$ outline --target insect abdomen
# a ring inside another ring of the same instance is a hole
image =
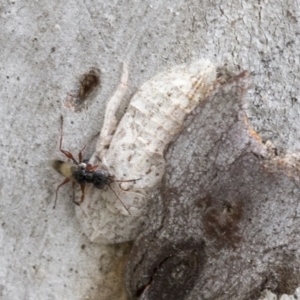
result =
[[[77,167],[74,164],[66,162],[59,160],[55,160],[53,161],[52,162],[52,167],[59,173],[65,177],[75,182],[77,182],[77,181],[73,176],[75,170],[76,172]]]

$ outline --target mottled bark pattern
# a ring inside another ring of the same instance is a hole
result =
[[[300,273],[297,267],[300,258],[299,217],[299,161],[296,155],[277,156],[276,150],[270,142],[264,143],[259,136],[250,126],[243,110],[244,103],[243,98],[250,85],[249,73],[244,72],[221,82],[211,97],[199,105],[186,121],[184,130],[170,147],[166,156],[167,166],[160,195],[152,203],[150,215],[152,221],[149,227],[135,242],[128,265],[126,277],[128,290],[140,299],[204,299],[227,299],[257,299],[264,288],[269,288],[278,293],[293,293],[300,281]]]

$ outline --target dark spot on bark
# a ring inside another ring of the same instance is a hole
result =
[[[147,276],[147,280],[141,280],[140,284],[136,291],[136,296],[140,296],[144,293],[146,293],[149,300],[153,299],[185,299],[186,296],[192,288],[205,260],[204,243],[197,243],[191,240],[190,241],[186,241],[181,244],[173,245],[161,249],[160,254],[150,267]]]
[[[227,246],[236,247],[241,240],[241,236],[239,233],[239,223],[243,215],[243,205],[241,200],[235,199],[224,199],[220,200],[212,198],[211,194],[206,196],[206,197],[197,201],[197,205],[202,209],[202,221],[204,228],[204,232],[209,239],[214,238],[218,243],[220,247]]]

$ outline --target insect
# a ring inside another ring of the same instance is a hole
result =
[[[95,89],[100,83],[100,70],[93,67],[90,71],[82,75],[79,81],[79,85],[71,92],[66,94],[68,95],[67,96],[64,102],[64,105],[68,108],[73,111],[79,111],[82,107],[83,104],[87,98]]]
[[[59,149],[66,157],[73,162],[67,162],[60,160],[55,160],[52,162],[52,166],[57,172],[66,177],[64,181],[57,187],[56,192],[55,202],[53,208],[55,208],[57,203],[58,191],[60,187],[69,182],[72,181],[73,185],[73,189],[76,183],[80,185],[82,193],[80,202],[73,199],[74,204],[80,205],[84,200],[84,193],[85,185],[89,183],[93,184],[95,188],[100,189],[104,189],[107,185],[111,190],[111,184],[114,182],[124,182],[124,180],[120,180],[122,181],[115,180],[114,176],[103,170],[98,168],[98,164],[94,166],[90,164],[83,161],[82,154],[86,146],[80,151],[78,157],[78,162],[70,152],[62,149],[63,133],[63,118],[61,115],[61,134],[59,146]],[[130,212],[124,204],[124,207],[130,215]],[[123,201],[116,195],[121,202]],[[125,180],[126,181],[133,181],[131,180]]]
[[[216,69],[209,61],[200,60],[188,65],[181,65],[159,74],[145,83],[133,97],[126,112],[117,127],[115,113],[126,91],[128,74],[127,64],[123,64],[123,73],[120,86],[107,104],[105,119],[95,151],[89,162],[93,164],[101,164],[112,174],[121,179],[129,176],[142,178],[135,182],[126,182],[119,184],[112,183],[113,189],[122,199],[125,204],[135,216],[146,215],[148,204],[152,194],[159,186],[165,170],[164,152],[167,146],[181,130],[185,117],[202,101],[212,92],[216,77]],[[107,203],[107,207],[113,212],[128,215],[128,213],[110,190],[105,190],[101,196]]]

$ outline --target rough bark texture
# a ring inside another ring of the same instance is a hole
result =
[[[91,243],[83,234],[75,215],[71,187],[65,186],[61,189],[56,210],[52,209],[57,184],[63,180],[48,164],[49,160],[62,158],[58,152],[59,120],[61,113],[65,118],[65,148],[75,154],[101,129],[106,102],[117,86],[121,71],[121,62],[127,61],[129,65],[129,92],[123,106],[145,81],[159,72],[175,65],[205,58],[220,66],[226,65],[230,71],[248,70],[252,74],[253,86],[245,96],[249,102],[247,114],[252,125],[264,140],[272,140],[280,155],[300,148],[299,129],[300,125],[299,110],[299,6],[297,1],[222,1],[170,0],[132,1],[43,1],[10,1],[1,3],[0,100],[0,154],[2,159],[0,177],[0,298],[12,300],[27,299],[73,299],[116,299],[127,298],[121,282],[129,245],[105,246]],[[211,273],[203,274],[201,266],[208,270],[207,257],[215,250],[215,257],[225,254],[232,245],[225,243],[221,235],[223,223],[214,225],[211,220],[223,209],[221,198],[217,191],[230,184],[229,172],[222,171],[223,181],[214,181],[216,187],[202,198],[191,195],[192,201],[181,206],[176,194],[185,193],[181,188],[168,196],[168,190],[175,180],[179,184],[188,174],[175,172],[176,157],[186,159],[190,140],[176,154],[169,151],[170,166],[164,185],[162,199],[170,205],[166,207],[161,199],[149,219],[154,223],[140,240],[145,240],[144,246],[137,241],[135,253],[147,248],[146,238],[157,221],[157,233],[163,223],[166,227],[164,245],[159,245],[160,255],[148,256],[148,268],[141,263],[136,272],[131,269],[130,290],[144,294],[145,286],[151,283],[153,294],[159,287],[158,278],[165,275],[162,269],[151,271],[156,262],[173,268],[182,260],[182,275],[174,273],[175,282],[182,282],[176,288],[172,281],[166,286],[183,297],[191,297],[199,290],[194,299],[215,294],[215,289],[205,290],[203,281]],[[269,261],[269,277],[279,284],[270,286],[280,291],[282,286],[294,286],[293,271],[298,265],[295,261],[298,252],[290,250],[297,245],[297,210],[294,198],[298,190],[293,180],[280,172],[284,185],[269,167],[258,177],[269,185],[260,191],[269,193],[261,205],[258,200],[252,206],[242,199],[232,197],[246,189],[227,191],[226,201],[233,199],[235,205],[246,203],[235,231],[226,233],[231,241],[238,245],[232,250],[237,253],[238,246],[247,252],[236,254],[237,260],[229,256],[224,263],[239,267],[243,256],[254,258],[253,267],[255,271],[249,276],[249,267],[242,267],[240,273],[235,269],[231,272],[240,280],[229,289],[230,293],[242,294],[252,277],[260,279],[260,260],[263,274]],[[86,99],[76,113],[64,106],[68,93],[78,90],[82,76],[92,68],[99,68],[101,84]],[[262,161],[248,152],[239,160],[249,181],[255,169],[260,170]],[[244,224],[244,215],[262,216],[258,224],[268,224],[264,232],[245,233],[239,228],[253,228]],[[268,252],[258,252],[261,246],[265,245],[264,236],[273,246],[277,239],[282,246]],[[226,266],[220,268],[207,283],[225,281]],[[190,206],[196,209],[191,214],[193,224],[188,228],[184,226]],[[276,206],[279,198],[277,182],[283,192],[294,190]],[[253,249],[245,249],[254,235],[256,241],[263,241]],[[176,218],[171,215],[173,201],[179,206]],[[174,220],[174,228],[168,223],[158,220],[157,214],[166,220]],[[208,226],[201,228],[197,227],[206,217]],[[213,258],[210,270],[218,266],[217,259]],[[284,254],[288,263],[280,270]],[[138,274],[146,274],[148,278],[142,282]],[[190,291],[183,295],[182,285],[187,286]],[[249,170],[245,166],[251,157],[253,161]],[[165,252],[174,257],[164,261]],[[236,175],[235,181],[243,183],[243,179]],[[206,257],[198,253],[207,250]],[[178,239],[173,237],[177,227]],[[217,297],[223,297],[221,289]],[[174,177],[169,178],[171,169]],[[135,264],[132,257],[131,268]]]
[[[168,151],[166,175],[162,185],[161,210],[152,209],[152,221],[148,229],[136,242],[132,250],[127,276],[129,286],[133,294],[145,299],[256,299],[264,288],[268,288],[279,293],[292,294],[299,284],[300,276],[299,269],[300,241],[294,238],[299,234],[299,170],[300,164],[296,156],[289,155],[279,158],[270,142],[264,144],[256,132],[248,125],[248,121],[242,110],[242,97],[247,89],[249,78],[247,73],[243,72],[218,88],[212,98],[200,105],[186,121],[184,130]]]

